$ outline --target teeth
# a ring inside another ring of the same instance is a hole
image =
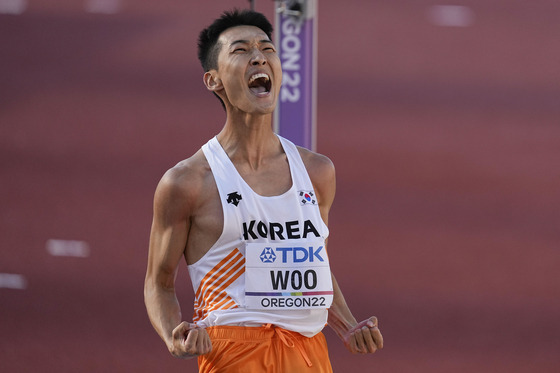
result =
[[[256,79],[263,78],[265,78],[267,81],[270,80],[269,76],[267,74],[263,73],[259,73],[252,76],[249,81],[249,84],[253,83]]]

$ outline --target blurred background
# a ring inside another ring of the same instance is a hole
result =
[[[337,167],[337,198],[330,217],[330,257],[335,274],[357,319],[378,316],[387,347],[373,356],[351,356],[329,328],[325,330],[336,372],[558,372],[560,368],[560,229],[560,2],[556,0],[478,0],[449,2],[425,0],[319,0],[318,151],[330,157]],[[196,53],[197,34],[225,9],[249,7],[249,1],[107,0],[0,0],[0,370],[4,372],[196,372],[196,362],[173,359],[149,323],[143,301],[143,287],[154,190],[163,172],[191,154],[221,129],[226,118],[217,100],[204,88]],[[191,319],[193,291],[184,267],[177,280],[185,319]],[[255,8],[273,19],[274,2],[258,0]]]

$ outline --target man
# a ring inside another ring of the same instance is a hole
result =
[[[174,357],[185,358],[198,357],[200,372],[332,372],[325,339],[321,331],[326,323],[331,326],[352,353],[373,353],[384,345],[375,316],[358,324],[349,309],[328,264],[325,242],[328,235],[328,214],[335,195],[335,168],[328,158],[299,147],[273,133],[271,124],[282,81],[281,63],[271,39],[272,26],[262,14],[250,11],[234,11],[225,13],[199,35],[199,57],[205,71],[203,80],[206,87],[220,99],[226,111],[226,122],[221,132],[191,157],[179,163],[164,175],[156,190],[145,289],[145,302],[150,320]],[[181,257],[185,257],[195,292],[195,308],[194,323],[184,322],[175,292],[175,279]]]

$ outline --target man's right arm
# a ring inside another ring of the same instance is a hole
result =
[[[182,315],[175,289],[175,281],[179,264],[184,253],[189,232],[193,202],[196,198],[196,192],[188,189],[186,168],[176,167],[165,174],[157,187],[154,199],[154,213],[150,238],[148,261],[144,291],[145,303],[150,320],[153,326],[165,343],[174,357],[188,358],[207,353],[211,350],[211,344],[206,331],[186,322],[182,322]]]

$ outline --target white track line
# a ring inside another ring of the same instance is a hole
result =
[[[27,0],[0,0],[0,14],[8,14],[19,15],[23,13],[24,13],[27,8],[28,3]]]
[[[467,27],[472,26],[475,20],[475,14],[473,10],[467,6],[451,5],[435,5],[428,8],[427,13],[428,20],[433,24],[437,26],[458,27]]]
[[[46,249],[49,254],[53,256],[76,257],[80,257],[85,258],[90,256],[90,248],[88,243],[84,241],[71,240],[53,239],[49,239],[46,243]]]
[[[0,273],[0,288],[4,288],[20,290],[25,290],[27,287],[27,280],[23,275],[17,274]]]
[[[121,10],[122,6],[122,0],[85,0],[84,4],[84,8],[86,12],[92,13],[107,14],[116,14]]]

